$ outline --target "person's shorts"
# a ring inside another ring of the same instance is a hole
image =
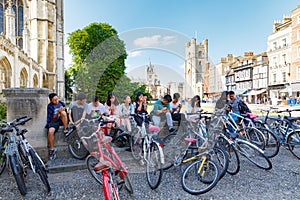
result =
[[[57,119],[55,120],[51,122],[50,121],[49,128],[48,129],[53,127],[54,129],[55,127],[55,132],[57,132],[59,128],[59,126],[62,126],[63,124],[61,120],[62,119]]]

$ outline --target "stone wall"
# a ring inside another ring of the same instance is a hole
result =
[[[49,102],[48,98],[49,90],[45,88],[9,88],[7,89],[2,89],[5,95],[7,100],[7,121],[11,121],[17,117],[23,116],[25,115],[33,118],[31,121],[27,122],[25,126],[21,126],[28,130],[28,133],[25,135],[28,140],[32,146],[39,148],[43,148],[47,147],[47,136],[44,128],[46,123],[47,113],[47,105]]]

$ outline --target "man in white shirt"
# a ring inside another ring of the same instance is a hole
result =
[[[87,113],[90,119],[91,118],[95,118],[100,116],[105,113],[105,106],[101,103],[100,102],[98,97],[96,96],[94,96],[92,102],[88,104]]]
[[[180,101],[180,94],[178,93],[174,93],[173,95],[173,99],[170,103],[170,111],[172,116],[172,120],[177,121],[179,122],[179,126],[181,120],[184,116],[184,115],[180,113],[180,111],[182,107],[182,105]]]

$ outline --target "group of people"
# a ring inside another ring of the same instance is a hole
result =
[[[57,94],[53,93],[49,94],[49,98],[50,102],[47,108],[47,120],[46,127],[48,131],[49,157],[50,161],[56,158],[56,148],[54,148],[54,134],[56,133],[60,126],[63,126],[66,138],[70,132],[69,125],[76,125],[83,118],[95,118],[104,115],[115,116],[116,121],[115,122],[117,126],[123,125],[126,129],[126,130],[130,132],[132,127],[130,122],[131,114],[137,113],[138,114],[148,114],[147,107],[147,96],[142,92],[137,92],[136,97],[132,103],[132,101],[129,95],[124,95],[123,102],[121,105],[116,96],[113,92],[109,92],[106,100],[104,104],[100,103],[99,99],[96,95],[88,105],[86,102],[87,98],[84,93],[79,93],[76,98],[76,101],[71,102],[67,110],[65,103],[59,100]],[[179,93],[174,93],[173,98],[168,94],[155,102],[151,114],[154,125],[160,126],[161,121],[166,121],[166,123],[170,132],[174,131],[173,125],[173,121],[177,121],[180,122],[185,115],[181,113],[182,106]],[[195,112],[202,111],[200,104],[200,96],[196,95],[190,102],[188,108],[188,112]],[[141,126],[143,122],[143,119],[137,116],[132,116],[136,122],[137,126]],[[145,123],[149,123],[149,118],[145,118]]]

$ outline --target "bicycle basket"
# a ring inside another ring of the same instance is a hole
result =
[[[99,122],[92,120],[90,120],[84,119],[81,123],[76,126],[78,136],[81,138],[82,142],[89,152],[93,152],[98,151],[98,147],[97,145],[98,137],[96,133],[93,137],[92,137],[88,139],[81,137],[89,137],[94,133],[95,133],[98,127]]]

